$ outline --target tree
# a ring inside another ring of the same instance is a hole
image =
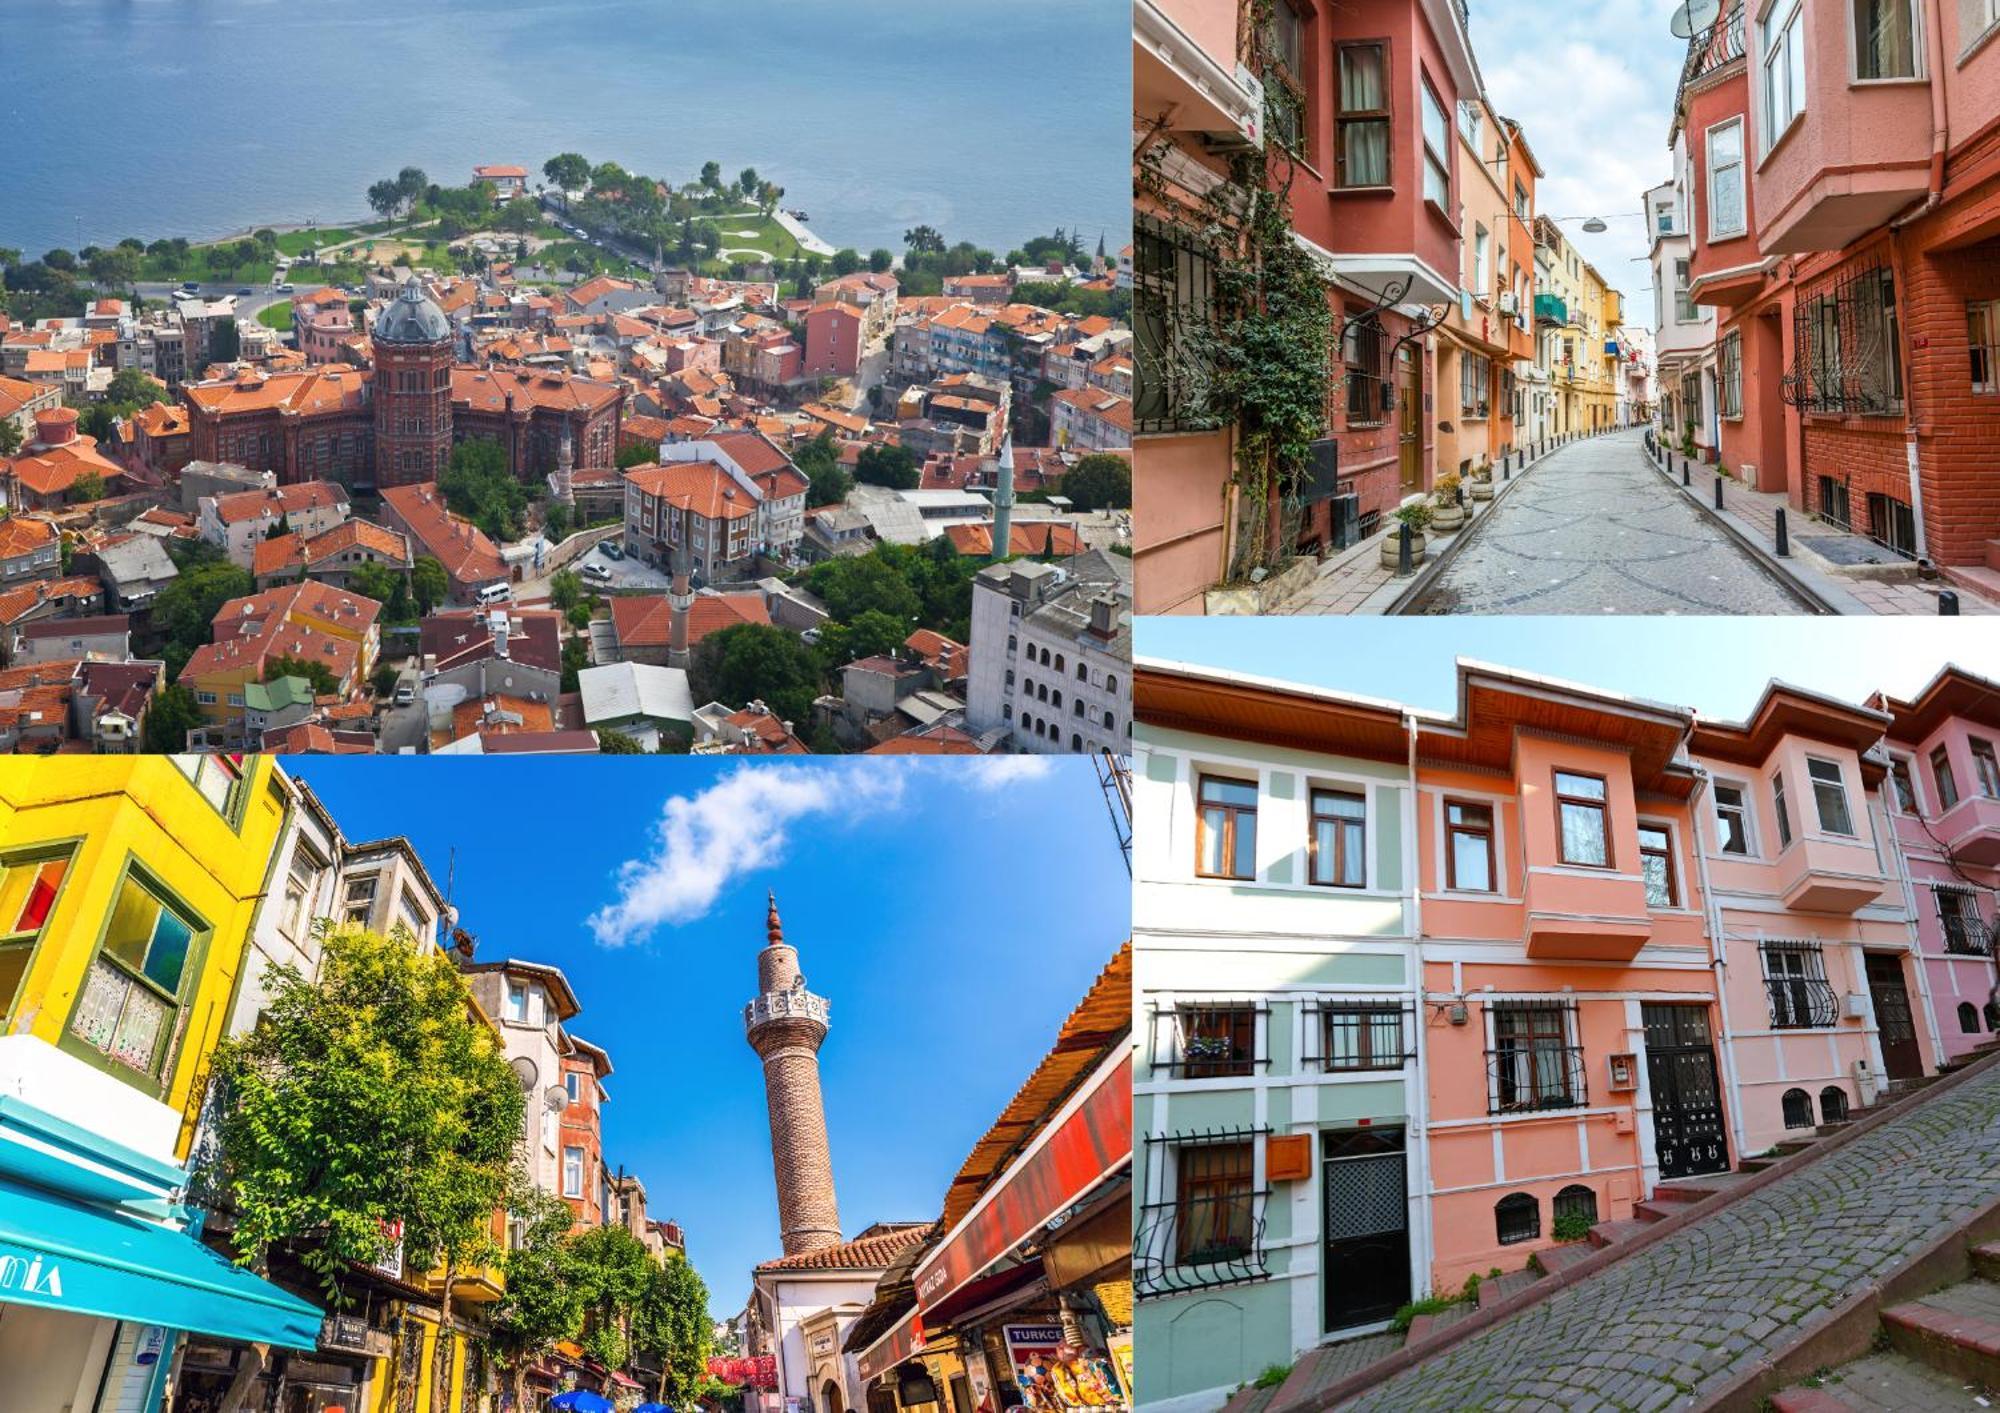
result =
[[[261,680],[267,684],[288,677],[305,678],[316,696],[336,696],[341,694],[341,682],[325,663],[284,655],[267,659]]]
[[[510,471],[505,450],[496,440],[475,437],[453,446],[447,468],[437,482],[450,510],[472,521],[495,540],[517,540],[524,531],[524,517],[530,498],[527,490]]]
[[[710,190],[718,189],[720,183],[721,169],[719,162],[713,161],[706,161],[700,169],[700,182],[701,186]]]
[[[629,1331],[635,1313],[650,1285],[655,1266],[644,1245],[622,1225],[607,1225],[588,1228],[571,1238],[573,1267],[585,1306],[585,1330],[581,1343],[586,1355],[613,1369],[625,1365],[630,1355]]]
[[[645,753],[637,740],[625,733],[612,728],[602,727],[595,729],[600,753],[605,754],[636,755]]]
[[[920,484],[921,476],[914,453],[906,447],[875,444],[864,448],[858,457],[855,475],[859,481],[901,490],[914,489]]]
[[[1131,504],[1131,468],[1127,458],[1109,453],[1093,453],[1083,457],[1062,479],[1061,491],[1078,509],[1088,511],[1103,508],[1129,508]]]
[[[825,603],[831,618],[847,624],[866,612],[879,611],[906,625],[919,616],[923,600],[891,546],[879,546],[865,555],[837,558],[814,566],[806,575],[806,588]]]
[[[892,268],[894,261],[894,253],[885,248],[878,247],[870,251],[868,258],[868,266],[872,273],[885,273]]]
[[[175,580],[160,592],[153,605],[153,627],[164,634],[163,655],[170,677],[176,677],[195,649],[211,640],[213,619],[227,600],[248,596],[255,588],[249,572],[227,561],[218,559],[190,568],[183,567]]]
[[[853,479],[839,462],[831,433],[823,432],[794,456],[794,464],[809,480],[807,505],[815,507],[842,503],[852,487]]]
[[[393,692],[400,676],[395,666],[384,661],[378,665],[370,680],[371,689],[377,698],[386,698]]]
[[[0,457],[10,457],[18,453],[24,442],[24,435],[18,424],[11,420],[0,420]]]
[[[589,666],[588,640],[580,635],[571,637],[564,641],[561,653],[561,675],[558,689],[563,692],[573,692],[579,690],[579,673]]]
[[[918,254],[934,253],[941,254],[946,249],[943,237],[934,227],[925,224],[906,230],[904,238],[906,249]]]
[[[582,155],[572,152],[557,154],[544,163],[543,172],[549,183],[561,191],[565,214],[569,209],[569,191],[582,190],[589,184],[591,173],[590,165]]]
[[[852,248],[841,248],[835,252],[831,259],[831,267],[836,277],[843,277],[853,273],[861,267],[861,256]]]
[[[580,577],[572,570],[564,569],[556,572],[549,581],[550,603],[555,609],[565,612],[580,603],[583,595]]]
[[[713,1324],[708,1315],[709,1296],[706,1285],[691,1263],[677,1253],[669,1253],[666,1261],[653,1272],[635,1310],[632,1325],[632,1342],[636,1350],[658,1356],[663,1370],[653,1394],[656,1400],[678,1408],[692,1407],[708,1383],[707,1362],[713,1347]]]
[[[366,197],[369,205],[377,214],[385,219],[392,217],[402,204],[403,198],[401,189],[394,180],[385,179],[369,185]]]
[[[758,191],[760,185],[760,179],[754,167],[745,167],[738,176],[738,188],[746,198],[752,196]]]
[[[584,1316],[583,1290],[575,1275],[575,1255],[570,1239],[575,1215],[566,1200],[535,1188],[524,1173],[516,1173],[506,1203],[518,1236],[503,1260],[505,1295],[492,1311],[489,1336],[495,1351],[507,1369],[515,1408],[525,1407],[523,1383],[526,1368],[551,1352],[558,1341],[574,1338],[581,1329]]]
[[[318,1277],[329,1300],[341,1300],[339,1277],[349,1263],[376,1264],[387,1254],[387,1233],[400,1225],[403,1261],[414,1271],[445,1267],[447,1292],[454,1272],[476,1258],[497,1258],[487,1226],[507,1193],[510,1164],[524,1125],[524,1094],[491,1027],[480,1019],[461,975],[443,952],[419,945],[400,925],[391,936],[323,921],[317,925],[323,954],[316,980],[287,965],[265,973],[272,1000],[254,1031],[222,1040],[214,1054],[212,1091],[221,1150],[220,1176],[234,1210],[237,1261],[256,1266],[271,1247],[285,1242]]]
[[[347,575],[347,587],[351,592],[373,599],[383,605],[383,620],[392,623],[406,622],[415,617],[405,576],[386,565],[365,561],[354,566]]]
[[[192,689],[182,686],[165,686],[155,692],[145,712],[143,732],[143,750],[150,754],[170,754],[185,751],[187,744],[187,732],[203,724],[204,719]]]
[[[657,461],[659,447],[657,442],[638,441],[619,448],[614,458],[616,466],[620,469],[627,469],[634,466]]]
[[[402,168],[396,179],[396,185],[405,205],[413,208],[418,200],[425,195],[431,184],[422,169],[414,166]]]
[[[738,624],[707,635],[695,649],[690,673],[695,699],[740,704],[759,698],[781,718],[804,724],[810,715],[812,701],[821,688],[822,672],[811,650],[793,633],[765,624]]]
[[[241,347],[239,330],[233,320],[223,320],[213,326],[210,338],[210,353],[211,361],[224,363],[233,362],[239,357]]]
[[[411,576],[412,592],[420,613],[427,615],[445,600],[449,592],[449,578],[441,562],[432,555],[419,555],[413,565]]]
[[[168,396],[166,387],[137,368],[125,368],[115,373],[107,386],[104,401],[118,410],[119,415],[126,415],[139,408],[166,401]]]

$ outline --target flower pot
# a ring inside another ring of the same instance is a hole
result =
[[[1392,570],[1399,566],[1399,554],[1400,524],[1392,521],[1389,532],[1383,537],[1381,549],[1381,565]],[[1411,535],[1412,564],[1422,561],[1425,552],[1426,538],[1422,531],[1413,531]]]
[[[1476,501],[1489,501],[1493,498],[1494,490],[1492,482],[1486,479],[1472,481],[1471,490],[1471,496]]]
[[[1432,507],[1432,527],[1442,531],[1455,530],[1463,524],[1465,517],[1465,510],[1455,501],[1446,504]]]

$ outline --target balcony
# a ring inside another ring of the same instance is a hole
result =
[[[1537,293],[1534,298],[1534,315],[1537,324],[1547,327],[1560,327],[1568,323],[1569,318],[1566,303],[1559,295]]]
[[[1878,899],[1886,889],[1886,880],[1880,873],[1872,850],[1863,845],[1820,838],[1800,839],[1780,856],[1776,866],[1778,890],[1788,910],[1849,915]]]
[[[1953,955],[1992,956],[1995,926],[1977,917],[1947,912],[1941,919],[1946,952]]]
[[[1974,794],[1965,797],[1934,821],[1932,827],[1937,836],[1950,847],[1953,857],[1963,863],[1981,867],[2000,866],[2000,800],[1983,794]]]
[[[1637,876],[1595,870],[1571,869],[1554,872],[1530,872],[1524,893],[1527,912],[1527,956],[1539,960],[1595,960],[1631,962],[1638,954],[1652,933],[1644,885]]]
[[[1839,1019],[1840,999],[1830,983],[1822,977],[1767,977],[1765,981],[1772,1028],[1777,1029],[1808,1029],[1833,1027]]]
[[[1262,88],[1236,61],[1235,10],[1174,0],[1140,0],[1134,8],[1134,112],[1148,119],[1167,113],[1170,130],[1202,134],[1222,147],[1261,147],[1264,117]]]

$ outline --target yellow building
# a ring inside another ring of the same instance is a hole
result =
[[[241,977],[248,930],[268,880],[290,799],[272,761],[215,757],[67,756],[0,761],[0,1258],[48,1273],[0,1292],[0,1367],[9,1371],[9,1407],[156,1407],[167,1360],[157,1356],[183,1331],[292,1349],[313,1349],[322,1325],[318,1307],[233,1266],[198,1242],[182,1210],[202,1079]],[[174,1330],[158,1325],[163,1310],[177,1311]]]

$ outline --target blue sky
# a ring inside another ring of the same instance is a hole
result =
[[[1593,0],[1561,6],[1545,0],[1471,0],[1470,35],[1487,91],[1498,113],[1520,122],[1545,175],[1538,184],[1536,209],[1553,217],[1603,215],[1609,228],[1600,236],[1582,233],[1580,221],[1565,222],[1561,228],[1611,285],[1627,294],[1629,322],[1651,324],[1650,273],[1636,258],[1648,253],[1640,207],[1643,192],[1671,175],[1667,140],[1672,104],[1688,42],[1672,37],[1668,24],[1679,0]]]
[[[1141,619],[1136,628],[1136,652],[1143,657],[1167,658],[1313,684],[1445,711],[1455,707],[1454,661],[1462,656],[1624,692],[1730,719],[1744,718],[1771,677],[1858,701],[1878,687],[1905,698],[1921,688],[1946,660],[2000,681],[2000,635],[1979,619],[1891,618],[1585,618],[1543,617]]]
[[[718,1316],[741,1309],[754,1263],[780,1253],[760,1065],[742,1037],[741,1008],[753,995],[769,887],[811,988],[832,1000],[833,1029],[821,1056],[842,1227],[850,1235],[876,1219],[934,1219],[950,1177],[1053,1040],[1057,1027],[1129,932],[1129,884],[1089,759],[1057,758],[740,765],[685,759],[302,760],[296,766],[352,840],[405,833],[458,904],[484,958],[515,955],[561,966],[584,1004],[573,1032],[609,1049],[614,1067],[604,1122],[606,1160],[642,1177],[653,1216],[681,1221]]]

